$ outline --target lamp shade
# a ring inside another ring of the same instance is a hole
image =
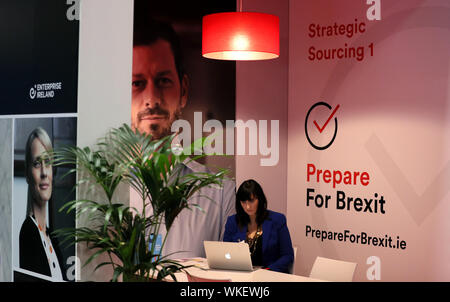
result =
[[[227,12],[207,15],[203,17],[202,28],[202,55],[207,58],[225,60],[262,60],[271,59],[279,57],[279,19],[277,16],[263,13],[245,12]]]

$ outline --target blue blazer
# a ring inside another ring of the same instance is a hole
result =
[[[288,273],[290,265],[294,262],[294,254],[291,240],[285,217],[283,214],[271,211],[268,211],[269,215],[263,223],[262,227],[263,235],[262,258],[263,266],[275,271]],[[246,234],[249,227],[245,226],[241,229],[238,225],[236,219],[236,215],[233,215],[228,217],[225,229],[223,241],[232,242],[238,242],[246,239]]]

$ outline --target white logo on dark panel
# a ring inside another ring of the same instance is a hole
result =
[[[29,95],[31,99],[34,99],[36,96],[36,85],[33,86],[35,87],[30,88]]]
[[[40,83],[33,85],[33,86],[29,91],[29,95],[30,99],[51,99],[55,97],[57,91],[61,91],[62,89],[62,82],[51,82],[49,83]]]

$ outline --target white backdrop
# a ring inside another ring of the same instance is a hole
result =
[[[288,222],[294,244],[299,246],[297,273],[308,275],[316,257],[321,256],[358,263],[354,281],[368,281],[367,271],[374,266],[365,262],[373,255],[379,259],[378,273],[380,281],[450,281],[450,243],[449,239],[450,189],[450,59],[450,2],[441,0],[381,1],[381,20],[369,21],[366,15],[370,6],[364,1],[342,1],[321,0],[317,1],[290,1],[290,40],[288,158]],[[394,245],[397,240],[406,242],[406,249],[353,243],[336,240],[322,240],[305,235],[307,225],[315,229],[337,232],[348,230],[356,234],[363,232],[378,238],[392,237]],[[333,185],[322,180],[307,180],[307,163],[313,163],[317,169],[367,172],[371,177],[368,185]],[[347,197],[373,198],[375,194],[385,199],[384,212],[375,213],[336,209],[336,191],[344,191]],[[338,35],[331,29],[331,36],[317,37],[312,38],[311,27],[354,24],[365,23],[365,31],[352,36]],[[307,205],[307,192],[309,188],[320,194],[331,196],[328,208]],[[365,47],[364,59],[335,57],[339,48]],[[330,141],[335,129],[335,118],[338,125],[335,141],[326,150],[317,150],[307,141],[305,127],[315,143],[324,145]],[[312,59],[311,50],[316,54],[317,49],[336,49],[334,59]],[[319,101],[327,102],[332,109],[322,108],[314,111],[305,126],[306,115],[312,106]],[[339,104],[339,109],[332,115]]]

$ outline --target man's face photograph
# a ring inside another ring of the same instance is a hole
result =
[[[170,44],[166,40],[158,39],[154,43],[147,45],[137,45],[133,47],[132,88],[132,105],[131,112],[133,129],[138,130],[142,133],[151,134],[153,138],[158,139],[171,134],[171,124],[180,117],[182,108],[186,105],[188,93],[188,80],[186,75],[180,80],[176,68],[174,56]]]

